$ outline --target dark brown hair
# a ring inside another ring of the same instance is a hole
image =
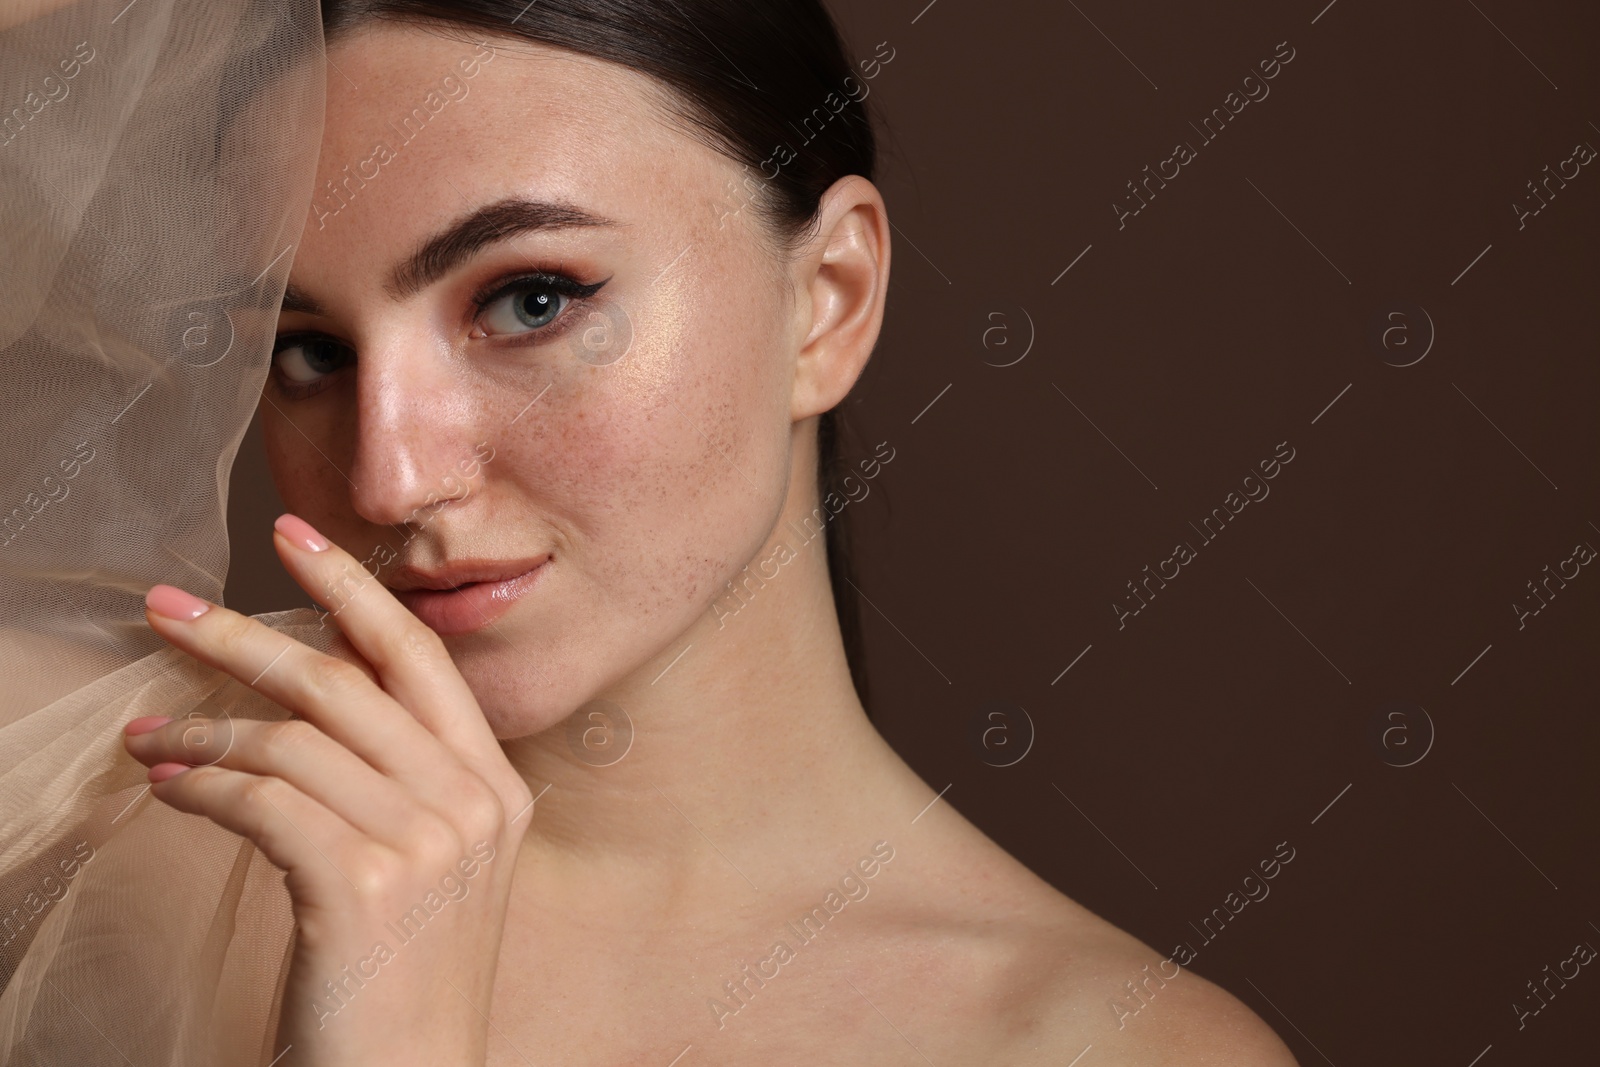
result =
[[[760,191],[748,204],[785,250],[815,224],[822,193],[849,174],[874,179],[877,145],[860,80],[831,17],[819,0],[536,0],[321,0],[324,35],[330,42],[370,19],[411,22],[468,39],[518,37],[617,64],[650,76],[669,89],[686,129],[729,158],[745,165]],[[860,628],[860,610],[853,579],[844,510],[826,525],[826,548],[832,591],[852,680],[864,706],[868,698]],[[818,500],[845,496],[840,481],[851,470],[842,453],[850,431],[837,407],[818,419]]]

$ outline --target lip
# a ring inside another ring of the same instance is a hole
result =
[[[405,567],[396,575],[392,589],[396,598],[425,624],[442,636],[475,632],[492,624],[540,584],[551,557],[533,561],[459,564],[435,573]]]

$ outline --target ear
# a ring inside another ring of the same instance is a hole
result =
[[[835,183],[821,198],[816,231],[801,250],[796,265],[795,289],[810,299],[797,301],[798,329],[804,334],[797,355],[791,403],[791,420],[798,421],[830,411],[850,392],[869,359],[881,329],[889,275],[891,246],[887,215],[882,196],[872,183],[859,176],[848,176]]]

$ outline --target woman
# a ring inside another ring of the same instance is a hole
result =
[[[148,624],[176,648],[241,680],[294,714],[288,722],[136,719],[125,735],[160,801],[249,838],[286,876],[298,926],[278,1009],[283,1064],[735,1063],[1293,1064],[1276,1035],[1231,996],[1193,975],[1158,977],[1161,956],[1073,903],[1013,860],[918,778],[871,727],[854,684],[836,600],[841,563],[821,540],[831,416],[866,365],[880,330],[890,270],[890,232],[862,101],[874,60],[849,63],[820,5],[606,0],[548,3],[324,2],[329,83],[315,195],[296,249],[262,416],[275,481],[290,510],[273,537],[283,563],[350,642],[348,662],[165,584],[148,593]],[[886,443],[840,460],[851,468],[893,459]],[[1142,1011],[1117,1010],[1137,985]]]

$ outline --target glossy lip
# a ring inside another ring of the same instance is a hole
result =
[[[410,567],[400,568],[390,583],[396,598],[424,623],[441,636],[470,633],[489,626],[538,585],[552,558],[547,556],[534,561],[464,561],[438,571],[430,572]]]

